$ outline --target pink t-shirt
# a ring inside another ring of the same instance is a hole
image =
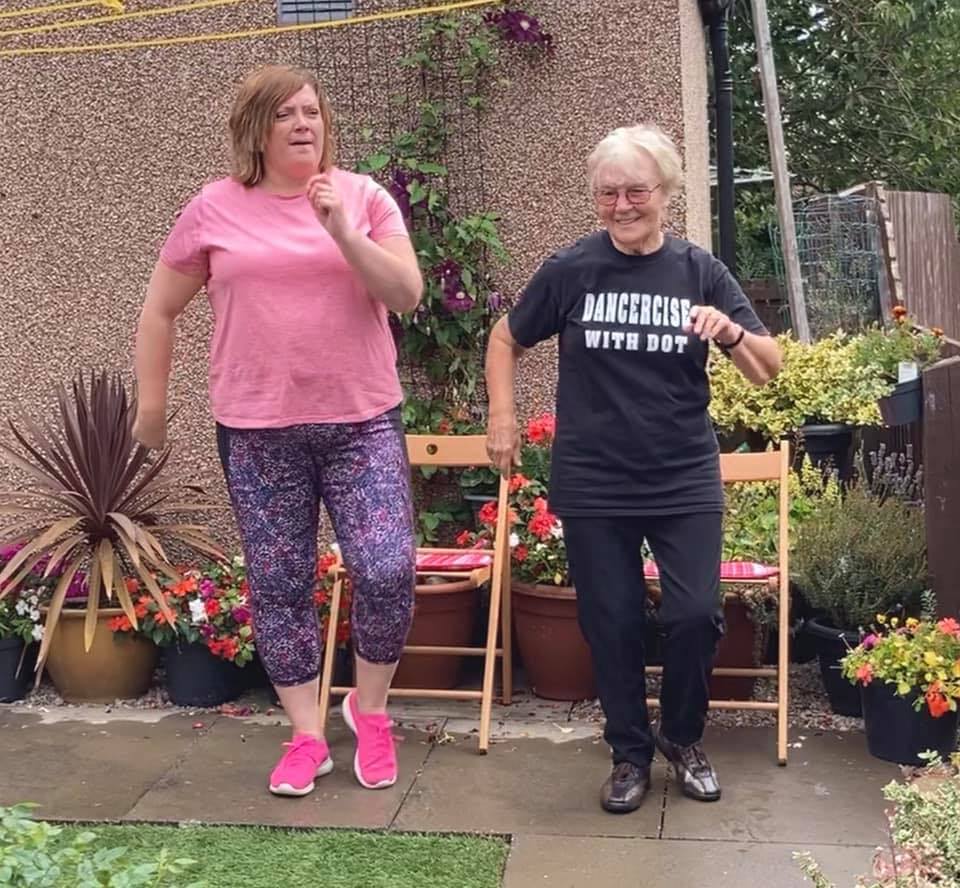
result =
[[[203,276],[215,319],[210,354],[210,397],[214,418],[225,426],[241,428],[283,427],[299,424],[365,421],[394,407],[403,399],[396,369],[396,351],[385,305],[371,297],[317,217],[305,196],[284,197],[225,178],[207,185],[184,208],[161,250],[160,261],[181,273]],[[392,197],[369,177],[334,168],[332,180],[353,226],[375,241],[407,233],[402,214]]]

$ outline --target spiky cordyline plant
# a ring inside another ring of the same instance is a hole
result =
[[[169,446],[155,454],[132,438],[137,401],[127,393],[120,373],[101,372],[86,379],[81,371],[70,384],[57,386],[58,422],[36,422],[22,411],[18,422],[8,422],[16,443],[0,443],[0,454],[29,477],[23,489],[0,494],[0,512],[6,519],[0,530],[0,545],[23,544],[0,572],[0,598],[9,593],[34,572],[57,579],[49,605],[37,666],[38,674],[43,665],[70,586],[78,572],[86,570],[88,587],[84,631],[85,650],[92,645],[99,609],[104,603],[119,604],[136,627],[136,615],[124,577],[133,572],[167,615],[172,618],[155,575],[180,579],[160,540],[175,541],[217,558],[224,558],[202,524],[182,524],[183,516],[215,508],[200,488],[189,484],[164,482],[161,477],[170,455]]]

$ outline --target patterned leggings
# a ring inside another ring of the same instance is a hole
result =
[[[312,681],[320,672],[321,641],[313,594],[316,574],[319,507],[322,500],[328,512],[353,585],[351,626],[354,648],[360,657],[371,663],[386,664],[398,661],[412,620],[415,573],[415,550],[409,464],[398,408],[373,419],[358,423],[301,425],[274,429],[235,429],[217,425],[218,446],[244,548],[258,651],[273,685],[290,686]]]

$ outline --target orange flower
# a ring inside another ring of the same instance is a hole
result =
[[[521,544],[513,548],[513,558],[516,562],[521,563],[525,561],[528,555],[528,550],[526,546]]]
[[[905,318],[908,312],[907,308],[903,304],[898,304],[892,307],[892,315],[898,322]]]
[[[940,682],[935,682],[926,693],[926,700],[931,716],[935,718],[941,717],[946,713],[951,711],[950,703],[947,697],[940,691],[941,686]]]
[[[960,623],[954,617],[949,617],[940,620],[937,625],[939,630],[945,634],[960,638]]]
[[[114,618],[109,621],[109,627],[112,632],[126,632],[132,630],[132,623],[126,615],[121,615]]]
[[[447,419],[442,419],[437,425],[437,433],[443,435],[447,435],[451,433],[452,427],[451,422]]]
[[[471,532],[469,530],[465,530],[458,534],[455,541],[458,546],[464,547],[470,545],[472,536]]]
[[[497,515],[497,501],[489,501],[483,505],[479,511],[479,521],[484,524],[491,526],[496,523]]]
[[[511,477],[509,484],[509,491],[513,493],[529,485],[531,481],[523,475],[518,473]]]
[[[548,509],[548,504],[547,500],[542,497],[536,497],[533,503],[534,511],[537,513],[547,513]]]
[[[938,338],[942,338],[944,335],[944,331],[940,328],[935,326],[931,328],[932,334]]]
[[[129,578],[129,577],[124,580],[127,591],[131,595],[137,594],[139,590],[139,581],[135,578]]]
[[[549,538],[556,523],[556,518],[550,512],[539,512],[530,519],[528,526],[528,530],[540,539],[545,540]]]
[[[864,663],[856,670],[856,677],[863,685],[867,685],[873,680],[873,669],[870,663]]]
[[[530,442],[537,444],[543,444],[550,443],[553,439],[555,435],[556,424],[554,415],[549,414],[546,414],[530,420],[527,426],[527,436]]]
[[[187,578],[175,584],[172,588],[172,592],[175,597],[182,598],[198,589],[198,584],[196,578]]]

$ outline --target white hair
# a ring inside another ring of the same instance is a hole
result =
[[[650,155],[659,169],[664,190],[669,196],[681,188],[683,179],[681,158],[674,143],[660,127],[654,124],[646,123],[627,127],[620,127],[612,131],[598,143],[587,160],[588,187],[593,190],[597,173],[600,167],[611,163],[628,167],[634,165],[639,154],[644,152]]]

